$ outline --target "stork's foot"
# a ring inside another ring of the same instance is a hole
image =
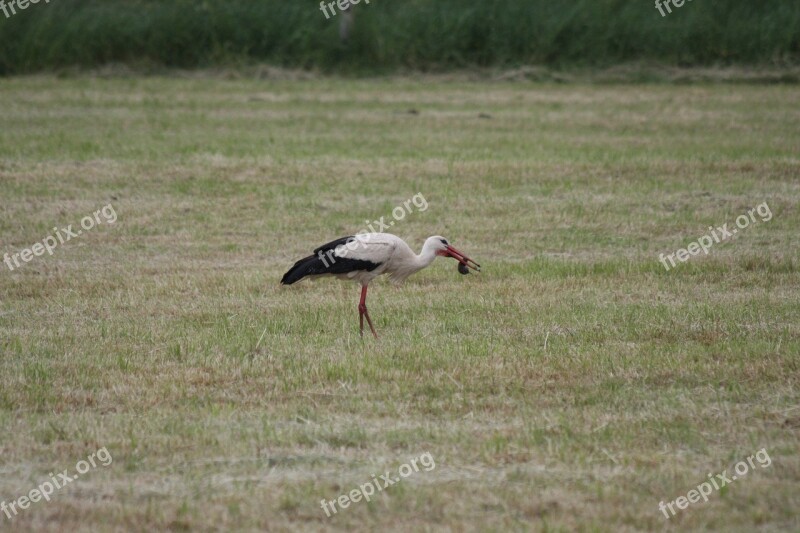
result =
[[[367,308],[365,304],[359,304],[358,308],[359,312],[360,324],[360,334],[363,338],[364,326],[364,317],[366,316],[367,321],[373,336],[377,339],[378,337],[368,312]]]

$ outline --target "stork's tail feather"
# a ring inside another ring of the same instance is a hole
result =
[[[311,255],[296,262],[284,275],[281,281],[281,284],[290,285],[300,280],[309,275],[320,274],[326,271],[325,265],[324,265],[319,257]]]
[[[296,262],[290,270],[285,273],[280,283],[290,285],[302,279],[307,276],[328,274],[329,275],[347,274],[358,272],[371,272],[380,266],[380,263],[359,259],[353,259],[337,256],[331,252],[333,248],[329,248],[327,254],[322,253],[323,248],[319,248],[314,252],[318,255],[310,255]],[[341,241],[335,241],[331,244],[337,244]]]

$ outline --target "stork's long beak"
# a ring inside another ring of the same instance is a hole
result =
[[[480,265],[471,259],[461,252],[457,250],[453,247],[447,244],[446,249],[448,255],[458,260],[462,264],[476,271],[480,272]]]

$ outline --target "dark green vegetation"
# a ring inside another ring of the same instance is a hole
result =
[[[644,61],[678,66],[797,63],[800,56],[800,2],[787,0],[694,0],[662,18],[651,0],[576,0],[565,2],[550,0],[377,0],[357,6],[355,30],[347,46],[339,44],[337,19],[325,20],[316,0],[241,0],[195,1],[54,0],[49,4],[33,5],[9,19],[0,16],[0,75],[72,66],[93,67],[110,63],[123,63],[139,67],[205,67],[261,61],[286,67],[357,72],[387,71],[401,67],[422,70],[438,70],[469,67],[510,67],[522,65],[575,66],[606,66],[623,62]]]

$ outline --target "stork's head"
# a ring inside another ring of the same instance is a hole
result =
[[[449,243],[444,237],[438,236],[433,236],[426,239],[425,247],[429,247],[433,249],[437,256],[452,257],[459,261],[460,264],[459,271],[463,273],[467,272],[466,268],[471,268],[476,271],[480,271],[480,265],[452,246]]]

